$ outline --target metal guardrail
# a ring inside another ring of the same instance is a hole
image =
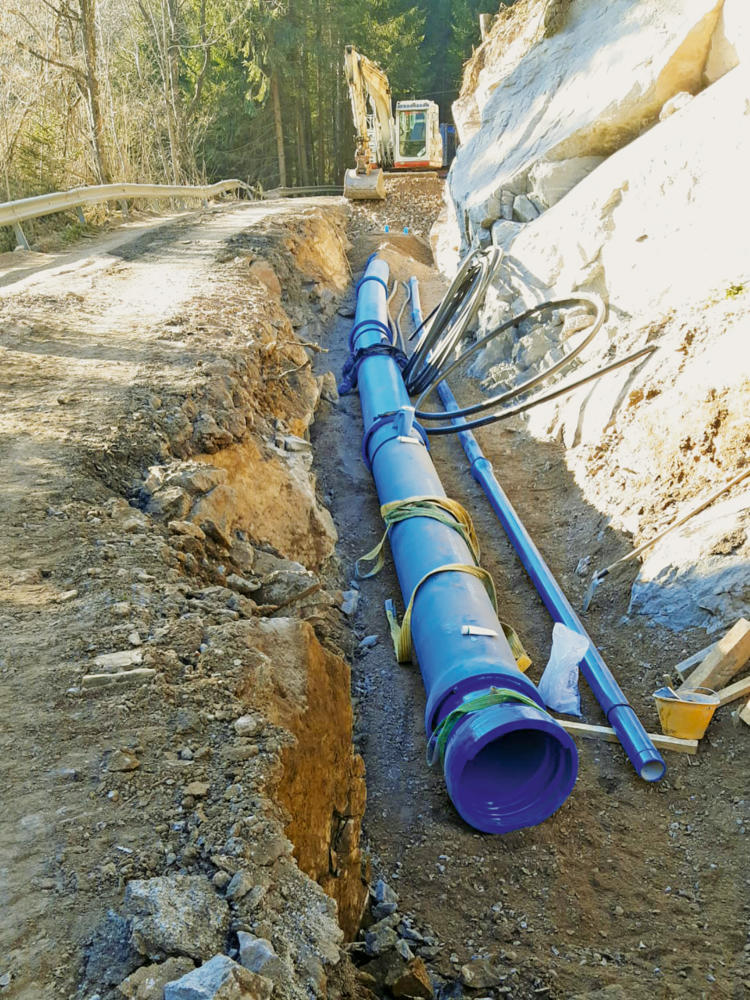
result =
[[[260,197],[265,200],[271,200],[279,198],[312,196],[319,195],[343,195],[343,186],[329,185],[319,185],[321,186],[297,187],[281,187],[262,192]]]
[[[134,199],[193,198],[205,201],[214,196],[228,191],[243,189],[253,194],[251,188],[239,179],[230,179],[207,185],[171,185],[122,183],[84,187],[27,198],[0,204],[0,227],[13,226],[20,246],[30,249],[20,224],[25,221],[74,208],[85,223],[81,206],[109,201],[120,201],[127,216],[127,201]]]

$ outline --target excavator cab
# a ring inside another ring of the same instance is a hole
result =
[[[396,108],[396,147],[394,159],[394,168],[398,170],[439,169],[443,164],[443,143],[440,129],[438,104],[427,100],[398,101]]]

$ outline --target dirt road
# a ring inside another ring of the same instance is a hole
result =
[[[24,999],[73,996],[84,977],[84,945],[110,906],[118,907],[127,879],[202,868],[211,825],[207,797],[196,802],[179,791],[187,780],[218,775],[218,829],[231,825],[239,802],[229,811],[223,803],[223,770],[245,767],[213,760],[214,749],[232,744],[231,719],[243,713],[228,674],[205,681],[198,660],[212,646],[207,630],[251,615],[256,604],[222,586],[234,563],[229,541],[217,527],[217,543],[190,525],[167,531],[167,520],[185,515],[179,490],[146,515],[140,493],[149,466],[208,451],[248,438],[248,427],[286,416],[303,433],[319,391],[303,369],[308,361],[276,296],[248,273],[254,257],[242,240],[263,244],[257,227],[292,218],[298,229],[308,224],[309,203],[237,204],[149,226],[127,228],[40,267],[38,254],[21,267],[16,253],[0,263],[0,451],[3,473],[0,513],[5,535],[0,557],[0,704],[4,705],[0,733],[0,973],[3,994]],[[114,651],[158,681],[159,689],[132,681],[81,694],[82,675],[114,669],[94,658]],[[107,938],[85,976],[101,991],[115,986],[136,966]],[[227,479],[226,471],[213,469],[207,489]],[[269,817],[266,828],[277,840],[282,827]],[[275,239],[295,243],[283,222]],[[254,549],[238,541],[245,558],[250,566]],[[280,459],[274,459],[276,481],[283,487]],[[266,399],[256,413],[252,392]],[[309,491],[302,469],[294,481]],[[202,822],[201,848],[193,846]],[[313,538],[311,520],[303,528]]]

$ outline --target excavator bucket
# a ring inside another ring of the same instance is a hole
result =
[[[373,168],[369,174],[357,173],[356,169],[346,170],[344,182],[344,196],[351,200],[385,200],[386,196],[385,182],[383,170],[379,168]]]

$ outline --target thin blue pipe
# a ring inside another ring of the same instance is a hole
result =
[[[472,475],[482,488],[553,619],[560,622],[589,639],[589,648],[580,665],[581,670],[637,773],[646,781],[658,782],[666,772],[664,760],[654,745],[629,702],[537,548],[496,478],[492,465],[485,456],[471,431],[460,431],[458,435],[471,466]],[[447,412],[459,409],[447,382],[438,383],[437,391]],[[417,278],[409,281],[413,302],[418,300]],[[462,417],[452,421],[457,427],[467,422]],[[416,327],[421,321],[421,314],[413,317]]]
[[[451,711],[496,687],[516,692],[534,703],[508,702],[461,716],[450,731],[445,747],[443,766],[448,792],[459,814],[473,827],[489,833],[504,833],[543,822],[565,801],[576,782],[578,755],[571,736],[546,712],[534,684],[519,671],[484,584],[474,576],[458,571],[441,572],[418,586],[427,573],[446,564],[473,565],[473,557],[463,537],[451,527],[431,518],[415,517],[394,524],[388,536],[404,604],[418,587],[412,614],[412,644],[426,690],[425,726],[429,738]],[[391,356],[376,355],[363,359],[357,376],[365,431],[366,460],[372,471],[381,505],[418,496],[446,496],[422,436],[411,420],[413,413],[398,365]],[[384,343],[388,327],[386,293],[389,271],[387,263],[375,257],[367,266],[365,280],[359,284],[352,350]]]

